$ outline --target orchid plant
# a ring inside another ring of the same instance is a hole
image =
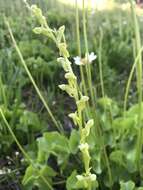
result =
[[[77,78],[74,73],[71,66],[72,64],[68,59],[70,55],[67,49],[67,45],[65,41],[64,30],[65,32],[65,27],[61,26],[58,30],[54,29],[55,30],[51,29],[42,13],[41,9],[40,9],[35,5],[31,5],[33,6],[29,7],[31,11],[33,16],[37,19],[40,25],[39,27],[35,27],[33,31],[37,34],[42,34],[50,38],[51,38],[56,45],[59,50],[60,57],[56,60],[61,64],[65,72],[65,79],[66,77],[68,83],[59,85],[59,88],[68,93],[68,95],[74,99],[77,107],[77,110],[73,113],[69,114],[69,116],[73,121],[76,126],[78,126],[80,135],[80,142],[79,149],[81,152],[85,171],[81,174],[76,176],[77,178],[76,186],[82,188],[84,188],[90,190],[97,187],[96,174],[91,173],[92,166],[91,168],[90,163],[90,159],[91,161],[90,152],[90,147],[86,139],[89,135],[91,130],[91,128],[94,124],[94,119],[88,119],[87,123],[84,119],[83,115],[85,111],[86,107],[86,103],[88,102],[89,98],[88,96],[84,96],[80,90],[79,89],[77,81]],[[80,63],[87,62],[92,63],[92,61],[96,59],[96,54],[95,56],[93,52],[92,53],[88,55],[86,53],[84,61],[80,61]],[[76,58],[76,62],[77,64],[77,59],[81,59],[80,58]]]

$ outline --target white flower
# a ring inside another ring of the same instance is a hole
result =
[[[6,156],[6,159],[10,160],[10,157],[8,156]]]
[[[84,58],[79,57],[79,56],[74,57],[74,61],[76,65],[84,65],[88,63],[90,64],[98,57],[93,53],[95,52],[92,52],[89,54],[86,53]]]
[[[95,52],[91,52],[88,56],[88,54],[85,55],[86,60],[90,61],[88,62],[91,63],[97,58],[97,57],[98,56],[93,53]]]
[[[127,23],[126,19],[125,21],[124,19],[123,24],[126,25]]]
[[[0,175],[2,175],[6,174],[6,172],[3,168],[1,171],[0,169]]]
[[[16,157],[17,156],[20,154],[17,150],[15,153]]]
[[[81,175],[77,175],[76,177],[78,181],[80,181],[84,180],[84,177]]]
[[[11,169],[7,169],[7,173],[11,173]]]
[[[96,181],[96,177],[97,178],[95,174],[92,174],[90,172],[87,176],[79,175],[76,176],[77,180],[80,181],[89,181],[87,182],[92,181],[90,182]]]
[[[79,56],[75,56],[77,57],[74,57],[74,61],[76,65],[83,65],[82,61],[81,63],[81,58]]]
[[[23,157],[21,160],[22,163],[26,161],[25,160]]]
[[[89,149],[89,145],[87,143],[83,143],[79,145],[79,149],[82,151],[88,150]]]
[[[96,181],[96,175],[94,174],[90,174],[89,176],[91,180],[92,181]]]

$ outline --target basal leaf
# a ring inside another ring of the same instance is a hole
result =
[[[76,179],[77,173],[75,169],[68,178],[66,182],[66,189],[68,190],[72,190],[76,189],[76,187],[77,177]]]
[[[131,181],[123,182],[121,180],[120,185],[120,190],[134,190],[135,186],[135,183]]]
[[[79,134],[77,130],[72,130],[69,141],[69,145],[70,151],[72,154],[76,154],[78,150],[78,147],[80,138]]]

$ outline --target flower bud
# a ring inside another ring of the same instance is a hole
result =
[[[72,70],[70,64],[71,66],[71,62],[69,60],[62,57],[60,57],[56,60],[61,63],[63,68],[66,72],[70,72]]]
[[[61,56],[69,58],[67,57],[69,57],[69,53],[67,49],[67,45],[64,43],[59,43],[58,48],[59,46],[60,54]]]
[[[86,103],[89,99],[89,97],[87,96],[82,96],[80,100],[76,102],[78,109],[79,113],[80,112],[85,108],[86,104]]]
[[[42,28],[40,27],[35,27],[33,30],[33,32],[37,34],[41,34],[42,32]]]

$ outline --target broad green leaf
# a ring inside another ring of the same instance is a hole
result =
[[[106,97],[98,99],[98,103],[103,109],[107,107],[110,107],[112,103],[112,99],[108,98],[109,97]]]
[[[56,155],[58,152],[63,153],[69,153],[68,139],[64,136],[57,132],[48,132],[50,133],[46,132],[48,133],[44,133],[44,135],[43,135],[46,141],[48,148],[47,152],[48,151],[55,151]]]
[[[20,118],[20,129],[24,131],[24,132],[28,132],[28,128],[32,128],[33,131],[39,131],[37,130],[41,129],[41,125],[38,117],[37,114],[29,111],[24,111],[22,116]]]
[[[76,154],[78,150],[79,140],[80,142],[80,136],[78,131],[76,130],[72,130],[69,141],[69,145],[70,151],[72,154]]]
[[[49,184],[52,184],[52,176],[53,178],[56,174],[56,173],[52,168],[47,165],[42,166],[37,164],[38,169],[39,167],[39,172],[37,172],[37,170],[31,165],[26,169],[26,173],[25,174],[22,182],[25,187],[27,187],[27,189],[31,189],[31,187],[33,187],[37,186],[41,189],[42,187],[42,190],[48,190],[49,188],[42,179],[41,176],[44,176],[46,180],[47,180]],[[36,167],[36,164],[35,165]]]
[[[45,165],[41,168],[40,173],[41,174],[46,177],[55,177],[57,173],[49,166],[47,165]]]
[[[135,186],[135,183],[131,181],[126,182],[122,182],[121,180],[120,185],[120,190],[134,190]]]
[[[44,162],[48,158],[50,154],[52,154],[57,157],[58,165],[64,164],[64,162],[66,162],[70,153],[69,143],[68,139],[64,136],[57,132],[46,132],[48,133],[44,133],[43,137],[39,138],[38,141],[38,161],[40,162]]]
[[[126,160],[125,153],[124,152],[120,150],[115,150],[117,151],[113,151],[110,155],[110,159],[114,162],[125,167],[126,165]]]
[[[139,113],[139,104],[136,104],[132,106],[126,113],[128,116],[133,116]],[[143,101],[141,106],[142,108],[143,111]],[[143,117],[143,114],[142,115]]]
[[[35,179],[39,177],[38,175],[37,177],[37,172],[36,171],[31,164],[26,170],[24,177],[22,181],[23,185],[27,185],[28,183],[28,185],[34,183]]]
[[[68,190],[72,190],[76,189],[76,187],[77,177],[76,179],[77,173],[75,169],[68,178],[66,182],[66,189]]]
[[[102,172],[101,163],[102,153],[101,155],[102,151],[98,148],[96,147],[92,150],[91,155],[91,160],[93,171],[97,174],[101,174]]]
[[[134,128],[136,125],[136,118],[134,117],[127,117],[123,118],[125,117],[122,117],[118,118],[113,121],[113,127],[117,130],[121,130],[119,131],[124,132],[124,130],[129,130],[127,129]]]

